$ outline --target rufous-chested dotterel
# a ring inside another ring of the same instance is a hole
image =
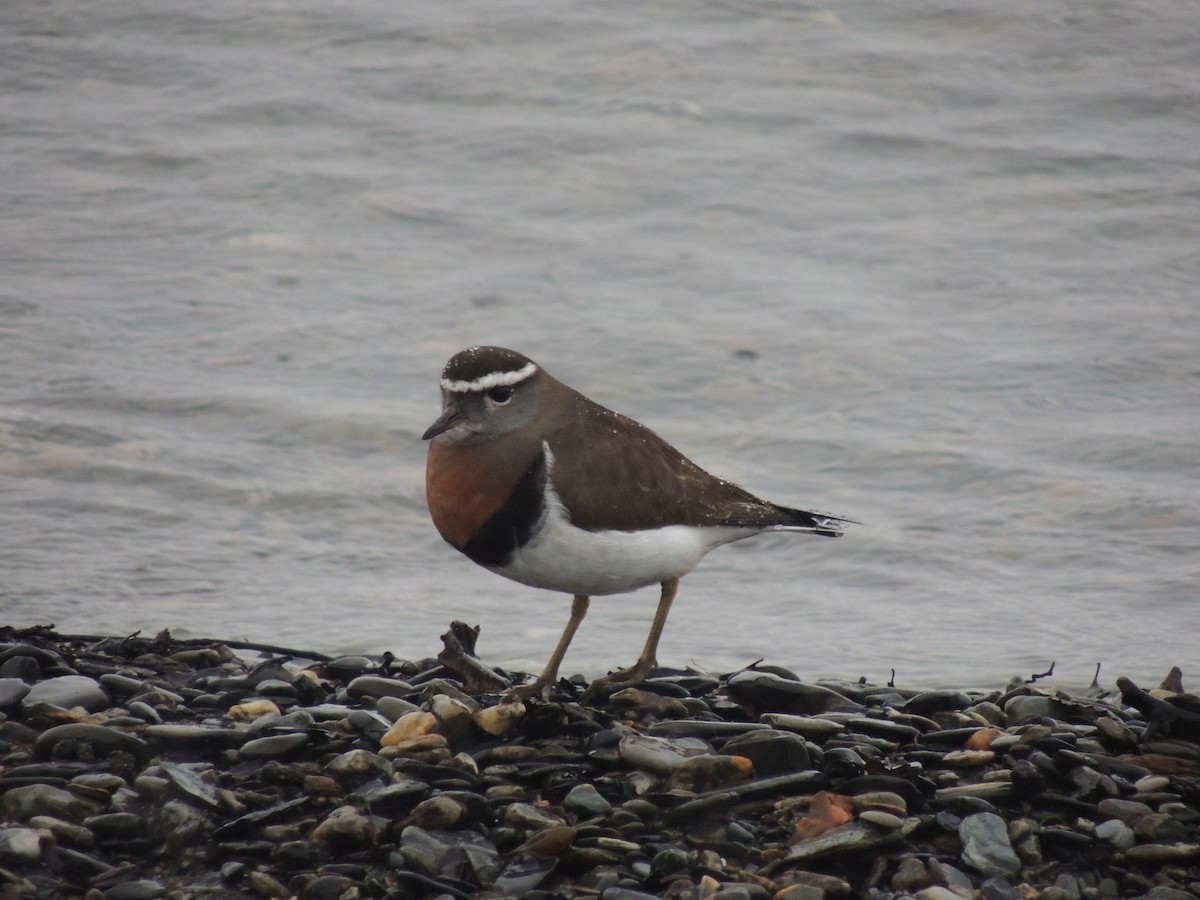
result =
[[[657,645],[681,577],[714,547],[767,531],[787,531],[835,537],[848,519],[776,505],[706,472],[646,427],[598,404],[552,377],[528,357],[512,350],[484,346],[461,351],[448,361],[440,378],[444,410],[422,437],[431,441],[426,470],[427,501],[435,525],[445,540],[479,565],[523,584],[571,594],[574,598],[569,621],[542,674],[518,691],[528,698],[554,685],[563,657],[588,608],[590,596],[627,592],[651,584],[661,584],[661,599],[645,646],[636,664],[601,681],[606,683],[642,680],[656,664]]]

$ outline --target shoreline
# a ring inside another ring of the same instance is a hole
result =
[[[1066,900],[1142,896],[1173,900],[1200,896],[1200,700],[1185,693],[1177,669],[1149,692],[1123,678],[1108,693],[1096,687],[1069,695],[1032,680],[986,690],[914,690],[859,681],[806,683],[767,663],[725,676],[660,669],[648,681],[581,703],[585,683],[560,682],[549,702],[506,702],[510,676],[474,656],[474,629],[454,622],[435,660],[340,658],[244,642],[57,634],[50,628],[0,629],[0,889],[5,897],[169,898],[576,897],[636,900],[647,897],[792,900],[857,896]]]

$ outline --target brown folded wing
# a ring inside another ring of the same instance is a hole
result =
[[[837,534],[836,519],[783,507],[764,501],[740,487],[706,472],[649,429],[626,417],[598,405],[573,390],[571,398],[555,421],[559,425],[545,435],[554,456],[553,480],[570,511],[571,522],[580,528],[592,531],[610,530],[633,531],[672,525],[729,526],[764,529],[776,526],[811,529],[818,533]],[[580,421],[591,421],[589,428],[579,428]]]

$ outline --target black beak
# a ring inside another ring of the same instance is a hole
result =
[[[429,428],[422,434],[422,440],[428,440],[442,433],[451,427],[459,418],[460,414],[457,408],[453,406],[448,406]]]

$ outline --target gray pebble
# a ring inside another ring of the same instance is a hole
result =
[[[1097,837],[1110,843],[1120,850],[1128,850],[1135,842],[1135,834],[1133,829],[1119,819],[1109,819],[1097,825],[1095,831]]]
[[[420,871],[430,875],[436,875],[440,873],[443,859],[453,846],[453,842],[445,840],[440,833],[431,832],[411,824],[402,830],[399,851],[405,861]]]
[[[985,875],[997,875],[1014,876],[1020,871],[1021,863],[1009,841],[1007,825],[999,815],[987,812],[968,815],[959,826],[959,835],[963,845],[962,858],[964,862]]]
[[[904,819],[899,816],[878,810],[870,809],[861,812],[859,815],[859,820],[891,830],[900,828],[904,823]]]
[[[21,701],[24,708],[29,709],[41,703],[45,703],[65,709],[81,707],[88,711],[95,711],[108,708],[109,700],[107,694],[96,680],[82,675],[63,675],[44,680],[33,685],[28,693]]]
[[[418,705],[398,697],[384,696],[376,699],[376,710],[389,721],[394,722],[404,715],[421,709]]]
[[[73,823],[51,816],[40,815],[31,817],[27,823],[34,828],[44,829],[53,833],[57,842],[69,844],[79,847],[91,847],[95,841],[95,837],[91,830],[81,825]]]
[[[143,879],[123,882],[108,889],[103,893],[108,900],[153,900],[163,895],[166,891],[165,887],[157,881]]]
[[[93,756],[102,757],[117,751],[127,753],[141,761],[148,760],[153,752],[141,738],[113,727],[86,723],[69,723],[50,728],[39,735],[34,745],[35,752],[39,758],[47,759],[58,754],[61,745],[86,747]]]
[[[564,809],[585,818],[599,817],[608,815],[612,809],[611,803],[601,795],[593,785],[585,783],[577,785],[570,790],[564,799],[563,803]]]
[[[364,697],[369,697],[377,699],[383,697],[403,697],[414,693],[414,687],[404,681],[368,674],[359,676],[350,681],[346,688],[350,697],[357,699]]]
[[[1009,699],[1004,706],[1004,713],[1009,723],[1015,723],[1030,719],[1040,719],[1053,715],[1055,705],[1051,697],[1040,695],[1018,695]]]
[[[237,750],[239,758],[244,760],[263,759],[275,759],[282,758],[308,745],[309,739],[307,733],[288,733],[258,738],[248,741]]]
[[[20,703],[29,693],[31,689],[26,682],[18,678],[5,677],[0,679],[0,709],[8,709]]]
[[[677,768],[689,759],[702,755],[711,754],[713,749],[706,742],[694,737],[668,738],[637,734],[630,734],[620,740],[618,750],[621,759],[630,766],[656,772],[667,773]]]
[[[160,807],[152,829],[155,835],[169,848],[175,849],[203,843],[213,831],[214,825],[211,815],[181,800],[169,800]]]
[[[229,728],[182,724],[155,724],[145,728],[143,734],[157,747],[191,747],[197,749],[213,748],[218,749],[238,746],[246,739],[245,732]]]
[[[31,828],[15,827],[0,828],[0,861],[7,865],[16,865],[37,863],[41,857],[41,839],[37,831]]]
[[[1105,798],[1098,803],[1097,810],[1102,817],[1118,819],[1130,825],[1145,817],[1151,815],[1154,811],[1150,806],[1139,801],[1114,798]]]
[[[215,786],[204,778],[205,774],[211,772],[212,767],[206,763],[190,764],[179,764],[166,761],[159,762],[158,769],[180,794],[196,804],[211,809],[217,809],[220,805],[219,795]]]
[[[60,788],[44,784],[34,784],[10,789],[4,794],[0,803],[6,816],[17,821],[27,821],[33,817],[45,815],[77,822],[98,811],[96,805]]]
[[[162,717],[155,708],[142,701],[134,701],[129,704],[129,711],[131,715],[150,723],[162,723]]]
[[[136,814],[125,812],[115,812],[90,816],[84,819],[83,825],[92,831],[101,842],[110,839],[123,840],[130,840],[141,831],[145,823],[144,818]]]
[[[780,730],[758,730],[736,736],[727,741],[721,748],[722,754],[743,756],[751,760],[757,775],[764,776],[803,771],[813,768],[804,738],[796,734]]]
[[[411,809],[430,793],[430,786],[415,779],[386,785],[369,790],[360,795],[373,814],[388,817],[395,817]]]

